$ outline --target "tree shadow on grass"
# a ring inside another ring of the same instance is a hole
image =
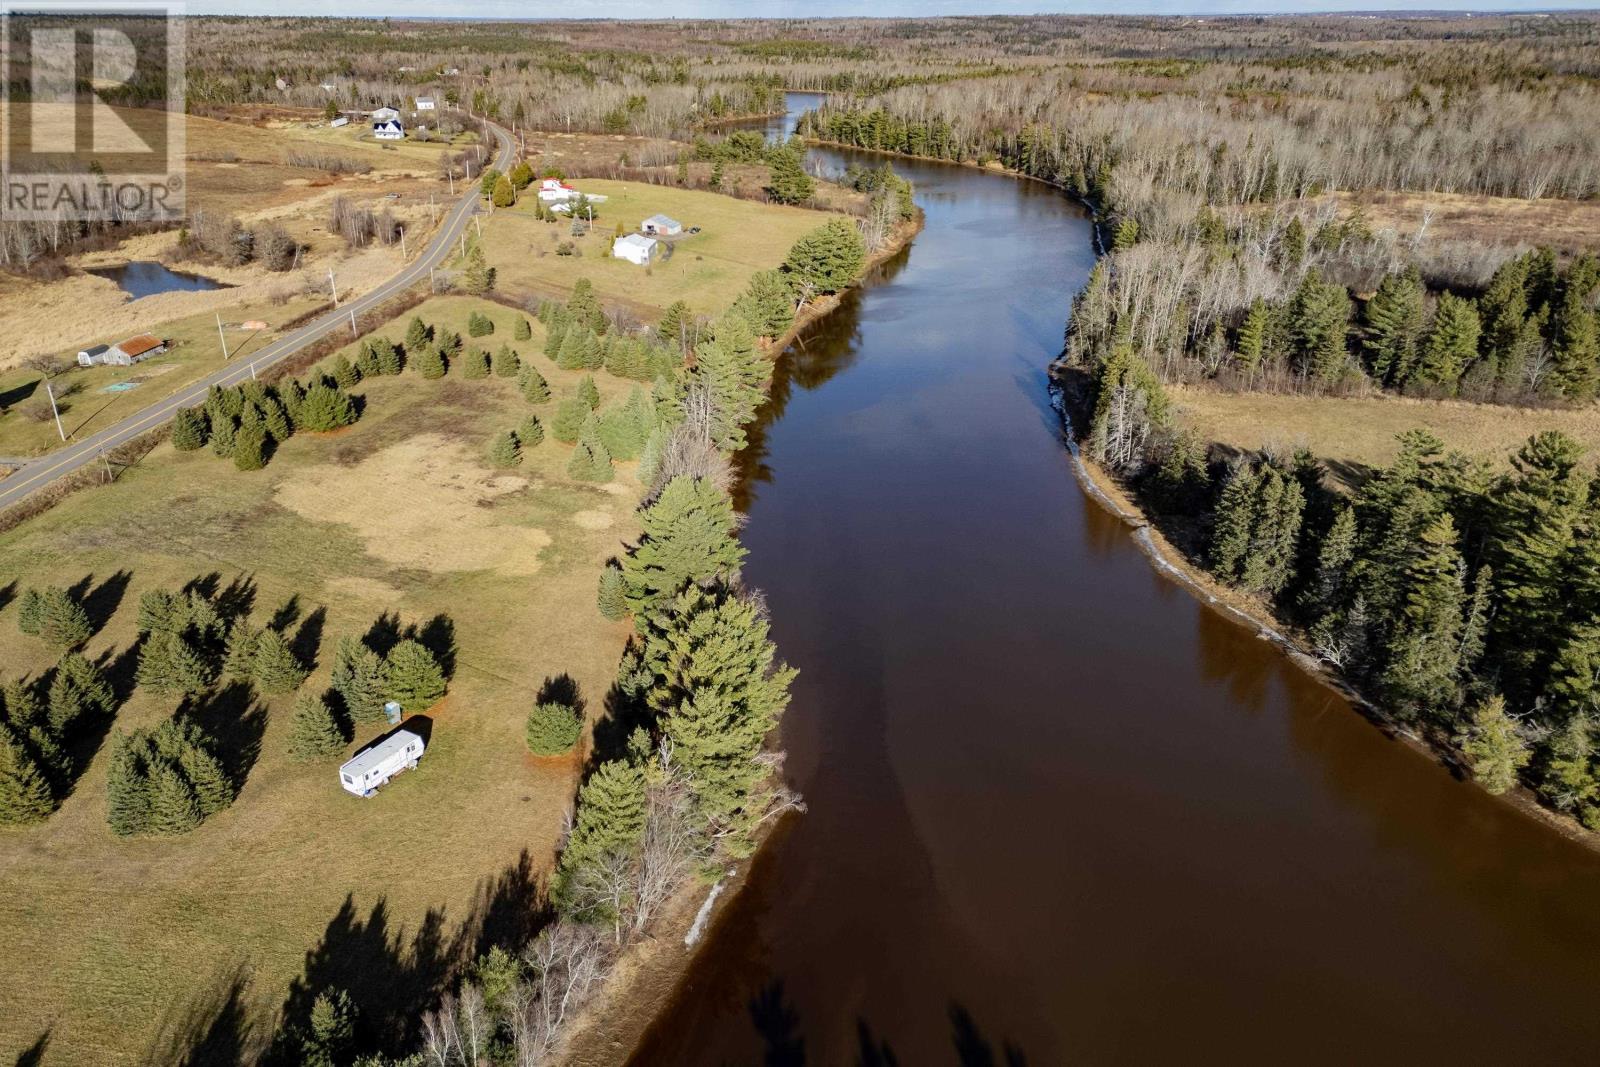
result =
[[[136,688],[136,675],[141,650],[147,636],[142,634],[118,653],[108,649],[96,660],[96,664],[111,686],[118,704],[126,703]]]
[[[88,574],[68,590],[69,595],[82,607],[89,620],[92,633],[97,633],[103,629],[120,606],[132,577],[131,571],[120,569],[98,585],[94,585],[94,574]]]
[[[398,613],[385,612],[377,618],[362,638],[362,642],[379,655],[386,656],[402,639],[401,621]]]
[[[423,645],[434,657],[447,679],[454,676],[457,656],[455,626],[450,616],[440,613],[419,626],[415,623],[403,626],[398,613],[385,612],[371,625],[362,639],[363,643],[381,656],[386,656],[402,641],[413,640]]]
[[[183,586],[183,591],[197,593],[209,600],[225,623],[248,617],[253,610],[258,591],[254,578],[248,575],[237,576],[223,587],[220,572],[214,572],[195,578]]]
[[[42,1067],[50,1042],[52,1030],[47,1027],[32,1043],[17,1056],[14,1062],[15,1067]]]
[[[267,708],[257,700],[253,687],[243,682],[230,682],[219,689],[186,699],[178,707],[177,718],[186,718],[198,725],[214,743],[213,752],[221,763],[236,793],[242,789],[259,755],[267,720]]]
[[[319,654],[326,623],[327,611],[325,607],[318,607],[302,620],[295,635],[288,643],[295,657],[307,671],[315,670],[319,664]]]
[[[294,593],[280,607],[276,609],[268,623],[267,627],[280,633],[284,633],[301,618],[301,609],[299,593]]]
[[[2,611],[15,599],[18,593],[19,585],[18,581],[14,579],[7,584],[0,587],[0,611]]]
[[[256,1062],[269,1042],[272,1029],[269,1010],[250,997],[251,969],[243,960],[220,971],[220,980],[188,1002],[170,1008],[141,1062],[189,1067],[238,1067]]]
[[[643,700],[628,694],[614,682],[605,698],[606,714],[594,724],[590,761],[591,769],[609,761],[624,758],[628,755],[629,737],[638,729],[650,730],[654,720],[653,714]]]

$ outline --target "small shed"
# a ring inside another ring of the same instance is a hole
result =
[[[100,344],[78,351],[77,356],[77,363],[84,368],[104,363],[106,355],[110,349],[110,345]]]
[[[415,768],[424,752],[425,744],[421,736],[410,730],[400,728],[340,766],[340,782],[344,789],[358,796],[369,797],[380,787],[388,783],[391,778],[405,770]]]
[[[330,126],[334,128],[340,128],[348,125],[350,121],[349,117],[344,115],[339,115],[330,121]]]
[[[376,139],[385,140],[402,140],[405,135],[404,127],[398,118],[392,118],[385,121],[373,123],[373,135]]]
[[[655,239],[637,234],[629,234],[615,240],[613,246],[613,257],[624,259],[637,265],[648,265],[655,254],[658,243]]]
[[[642,233],[660,236],[674,236],[682,233],[682,225],[676,220],[659,213],[643,220],[640,227]]]

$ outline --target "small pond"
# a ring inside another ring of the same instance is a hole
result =
[[[88,272],[112,280],[135,299],[170,291],[195,291],[228,288],[226,284],[203,276],[174,271],[156,261],[133,261],[117,267],[93,270]]]

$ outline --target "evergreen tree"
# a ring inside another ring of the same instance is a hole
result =
[[[63,736],[70,732],[77,721],[84,717],[107,718],[116,708],[115,692],[101,670],[78,653],[69,652],[56,664],[48,694],[48,720],[52,731]]]
[[[481,348],[474,347],[466,351],[461,360],[461,371],[464,378],[472,380],[480,380],[488,377],[490,373],[490,357],[488,352]]]
[[[355,363],[355,367],[363,379],[379,376],[383,373],[374,344],[373,340],[369,339],[362,344]]]
[[[1126,344],[1117,344],[1095,372],[1093,380],[1094,403],[1089,428],[1089,453],[1095,460],[1117,471],[1133,471],[1144,463],[1148,445],[1155,432],[1168,423],[1169,402],[1159,380],[1146,362]]]
[[[384,717],[384,704],[389,698],[389,667],[382,657],[358,639],[347,637],[340,641],[329,684],[341,696],[346,711],[352,721],[359,723],[382,721]]]
[[[1226,581],[1236,581],[1251,542],[1251,535],[1256,523],[1256,509],[1260,480],[1253,466],[1247,463],[1238,463],[1231,468],[1216,506],[1210,553],[1210,565],[1214,574]]]
[[[684,301],[678,300],[669,306],[656,328],[657,337],[662,341],[684,348],[688,348],[692,339],[685,336],[691,316],[690,309]]]
[[[241,620],[233,624],[228,633],[222,673],[226,677],[232,680],[246,682],[252,681],[255,673],[256,649],[261,633]]]
[[[531,404],[542,404],[549,401],[551,394],[547,381],[531,363],[524,363],[519,376],[521,390],[525,399]]]
[[[145,774],[140,754],[140,746],[132,737],[119,734],[113,743],[107,774],[107,816],[110,829],[119,836],[128,836],[146,832],[149,827],[152,801],[150,784]]]
[[[346,389],[353,388],[360,380],[360,373],[347,357],[341,353],[332,360],[329,365],[329,373],[340,388]]]
[[[527,319],[519,315],[516,319],[513,326],[513,339],[520,341],[530,340],[532,336],[531,325]]]
[[[405,360],[400,350],[393,343],[380,338],[374,344],[374,352],[380,375],[395,376],[402,372]],[[413,347],[409,340],[409,331],[406,351],[420,351],[426,344],[426,332],[423,340]]]
[[[1432,709],[1448,706],[1455,698],[1464,595],[1455,526],[1448,513],[1437,517],[1421,534],[1421,542],[1405,574],[1403,605],[1396,625],[1384,678],[1385,689],[1402,707],[1402,714],[1410,714],[1415,708]]]
[[[1319,546],[1314,577],[1303,599],[1304,614],[1310,619],[1319,620],[1338,609],[1345,599],[1351,565],[1355,558],[1357,546],[1357,528],[1354,508],[1347,505],[1340,509]]]
[[[1433,324],[1422,347],[1416,378],[1437,385],[1453,387],[1465,369],[1477,356],[1480,331],[1478,312],[1473,302],[1447,292],[1440,295]]]
[[[55,807],[55,801],[46,775],[35,762],[25,746],[4,722],[0,720],[0,826],[23,825],[40,821],[48,817]]]
[[[389,687],[394,699],[407,711],[423,710],[436,702],[446,693],[446,683],[443,672],[433,654],[417,640],[408,639],[402,641],[391,650],[387,658]]]
[[[584,783],[579,791],[573,828],[558,865],[553,895],[563,911],[578,917],[603,919],[610,918],[601,911],[596,915],[578,896],[585,867],[604,863],[613,856],[628,856],[636,851],[643,839],[646,819],[646,803],[643,771],[638,767],[615,759],[602,764]]]
[[[530,710],[525,729],[527,746],[534,754],[542,756],[554,756],[570,751],[580,737],[583,723],[580,714],[571,706],[560,703],[547,702],[537,704]]]
[[[1136,219],[1129,217],[1123,217],[1118,223],[1113,234],[1112,247],[1113,252],[1123,251],[1133,247],[1139,240],[1139,225]]]
[[[771,200],[783,204],[798,204],[808,200],[815,194],[815,181],[803,170],[799,155],[785,150],[776,150],[771,154],[769,182],[765,189]]]
[[[415,355],[433,339],[433,330],[418,317],[414,316],[409,322],[404,339],[405,348],[408,354]]]
[[[581,365],[584,369],[593,370],[601,369],[604,365],[606,348],[598,334],[591,332],[587,332],[582,336],[581,349],[579,356]]]
[[[141,647],[136,676],[138,686],[160,695],[174,694],[197,695],[210,687],[216,673],[205,655],[181,632],[162,631],[150,634]]]
[[[865,243],[853,221],[836,218],[804,235],[790,248],[782,268],[792,279],[819,294],[838,292],[854,282],[865,261]]]
[[[204,412],[199,408],[181,408],[175,415],[172,427],[172,442],[176,450],[185,452],[198,450],[206,444],[209,432]]]
[[[730,310],[750,325],[757,335],[776,339],[787,331],[794,321],[794,304],[793,295],[785,276],[778,270],[764,270],[754,274],[745,290],[735,301]]]
[[[550,430],[555,439],[564,443],[573,444],[577,442],[584,423],[591,413],[590,405],[582,397],[573,397],[562,401],[557,409],[551,424]]]
[[[42,630],[44,615],[44,597],[37,589],[27,588],[19,599],[17,622],[19,631],[28,636],[38,636]]]
[[[521,360],[517,353],[507,345],[502,344],[494,355],[493,368],[495,375],[502,378],[516,378],[521,366]]]
[[[1593,720],[1588,712],[1580,712],[1570,716],[1550,738],[1540,788],[1559,808],[1574,812],[1588,824],[1593,818],[1596,798],[1600,793],[1600,779],[1596,778],[1594,764],[1595,752]]]
[[[437,346],[426,346],[412,360],[414,366],[424,380],[437,380],[442,378],[446,375],[448,367],[445,357]]]
[[[358,416],[355,406],[349,395],[340,390],[319,382],[308,389],[300,406],[296,428],[314,432],[327,432],[354,423]]]
[[[1349,295],[1341,284],[1323,282],[1317,271],[1313,270],[1306,274],[1291,300],[1288,310],[1288,329],[1295,358],[1296,369],[1302,374],[1323,383],[1334,383],[1344,373],[1348,357],[1345,345],[1350,311]]]
[[[580,278],[574,284],[573,292],[566,305],[569,321],[590,332],[597,333],[605,332],[606,319],[593,288],[593,284],[588,278]]]
[[[1249,549],[1242,568],[1240,583],[1247,590],[1275,596],[1284,589],[1292,575],[1304,507],[1304,497],[1299,483],[1274,466],[1268,466],[1261,473]]]
[[[85,610],[68,592],[58,587],[50,586],[40,591],[37,609],[39,613],[37,636],[51,647],[62,650],[75,648],[84,643],[93,633],[93,628]]]
[[[591,414],[580,431],[579,440],[567,468],[568,476],[576,480],[604,483],[611,481],[614,473],[611,457],[604,444],[600,441],[596,422]]]
[[[598,606],[601,614],[610,621],[619,621],[628,615],[629,609],[626,597],[626,583],[621,568],[609,565],[603,569],[599,582],[598,595]]]
[[[269,628],[263,631],[255,643],[252,674],[258,688],[265,694],[274,695],[291,692],[300,686],[308,673],[295,655],[289,644],[278,631]]]
[[[480,296],[492,290],[496,283],[496,269],[488,265],[481,246],[474,244],[468,252],[466,266],[461,276],[462,289],[471,295]]]
[[[156,760],[149,768],[149,787],[150,805],[146,832],[164,835],[176,835],[188,832],[198,826],[202,819],[199,802],[192,787],[176,768],[164,760]]]
[[[1236,339],[1236,355],[1240,367],[1250,378],[1260,369],[1265,353],[1271,318],[1271,309],[1264,299],[1258,298],[1251,305],[1239,329]]]
[[[516,194],[512,184],[506,176],[502,175],[496,180],[492,189],[491,199],[494,206],[500,208],[505,208],[513,206],[516,200]]]
[[[545,355],[559,364],[559,355],[565,343],[566,336],[571,328],[563,317],[561,320],[551,322],[547,327],[545,344],[543,350]]]
[[[529,414],[518,427],[516,431],[516,441],[523,450],[537,446],[544,440],[544,430],[542,424],[536,415]]]
[[[765,386],[771,372],[771,363],[759,352],[751,328],[742,318],[729,314],[717,322],[710,340],[702,343],[697,349],[694,376],[705,384],[712,397],[712,441],[721,450],[736,450],[743,447],[745,438],[742,427],[753,419],[765,396]]]
[[[520,465],[522,457],[517,435],[513,431],[507,430],[495,435],[489,454],[490,463],[497,468],[507,469]]]
[[[583,400],[591,411],[598,409],[600,402],[600,393],[592,376],[586,375],[580,382],[577,388],[576,395]]]
[[[1420,273],[1414,265],[1404,271],[1386,275],[1374,295],[1366,304],[1363,315],[1365,328],[1362,344],[1371,373],[1382,383],[1393,386],[1401,384],[1411,377],[1415,369],[1426,316],[1425,289]]]
[[[1519,775],[1531,758],[1529,748],[1518,732],[1515,723],[1506,712],[1503,699],[1497,694],[1479,703],[1472,711],[1468,730],[1461,740],[1462,749],[1476,778],[1490,794],[1502,794],[1515,786]]]
[[[236,468],[241,471],[250,471],[262,469],[266,465],[269,436],[263,426],[253,425],[241,427],[235,438],[233,461]]]
[[[313,1002],[306,1027],[300,1038],[298,1062],[302,1067],[342,1067],[351,1061],[351,1053],[355,1039],[355,1022],[356,1010],[346,992],[340,988],[318,994]]]
[[[345,731],[323,698],[309,692],[298,699],[292,712],[288,748],[290,758],[298,762],[311,762],[341,755],[347,744]]]
[[[682,475],[667,483],[654,502],[640,511],[643,533],[635,550],[623,562],[627,602],[636,616],[656,604],[672,600],[688,586],[736,576],[746,552],[733,535],[738,523],[730,498],[711,482]]]
[[[179,765],[194,795],[202,819],[224,810],[234,799],[233,788],[220,762],[207,748],[205,739],[198,728],[190,726],[178,751]]]
[[[1286,265],[1296,269],[1304,260],[1307,248],[1307,238],[1305,228],[1299,217],[1297,216],[1290,220],[1282,236],[1281,250],[1283,259]]]
[[[585,364],[585,354],[590,333],[587,329],[574,324],[564,332],[559,351],[555,358],[558,367],[569,370],[581,369]]]

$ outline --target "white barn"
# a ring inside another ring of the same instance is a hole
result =
[[[674,236],[682,233],[682,225],[676,220],[659,213],[642,221],[640,228],[643,233],[664,236]]]
[[[613,251],[614,258],[621,258],[637,265],[649,265],[659,243],[653,238],[637,234],[629,234],[614,240]]]
[[[415,768],[426,747],[421,737],[410,730],[400,729],[371,747],[359,753],[340,767],[340,782],[344,789],[358,796],[369,797],[395,775],[405,770]]]

